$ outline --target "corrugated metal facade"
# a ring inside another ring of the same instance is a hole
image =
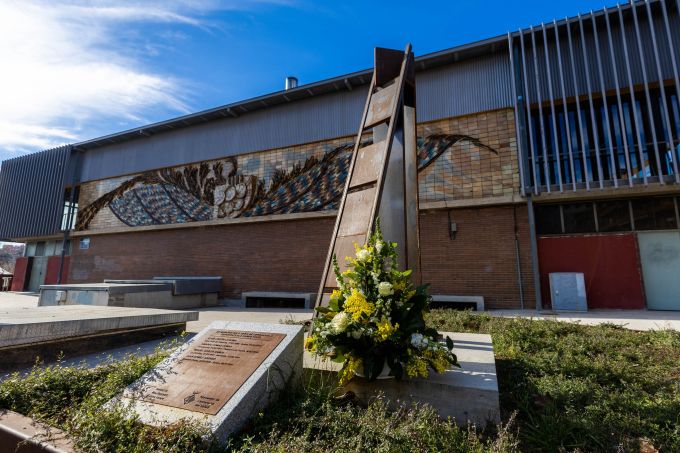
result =
[[[324,95],[252,112],[239,117],[221,120],[87,151],[84,155],[81,176],[82,182],[187,163],[323,140],[355,134],[359,124],[368,86],[364,85],[345,91]],[[422,122],[512,106],[508,52],[499,52],[487,56],[475,58],[433,70],[424,71],[417,73],[418,121]]]
[[[65,183],[69,175],[72,147],[69,145],[3,161],[0,171],[0,238],[21,238],[53,235],[58,232],[62,220]]]

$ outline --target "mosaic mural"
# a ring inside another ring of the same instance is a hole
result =
[[[87,230],[96,215],[107,207],[123,224],[131,227],[205,221],[215,219],[260,216],[336,209],[341,197],[350,162],[353,142],[335,143],[330,149],[299,160],[290,168],[276,168],[268,179],[249,173],[249,168],[260,165],[257,154],[238,158],[244,163],[239,169],[239,159],[232,157],[210,162],[146,172],[126,180],[95,200],[79,212],[76,230]],[[467,144],[496,156],[499,152],[471,135],[436,133],[418,139],[418,164],[419,172],[428,168],[457,144]],[[371,142],[365,141],[364,146]]]

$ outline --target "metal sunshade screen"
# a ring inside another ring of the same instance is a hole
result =
[[[48,150],[3,161],[0,171],[0,239],[12,239],[51,235],[58,232],[62,221],[65,181],[70,161],[71,145]]]
[[[556,192],[625,187],[637,185],[680,183],[680,67],[680,20],[677,1],[639,1],[575,18],[529,28],[508,35],[510,57],[513,67],[518,140],[523,161],[521,167],[524,192]]]

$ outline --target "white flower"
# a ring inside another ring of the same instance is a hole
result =
[[[365,249],[361,249],[356,253],[356,257],[358,261],[363,262],[367,261],[370,257],[370,252]]]
[[[363,333],[359,330],[354,330],[351,334],[352,338],[356,339],[357,340],[361,338],[362,334]]]
[[[331,329],[333,333],[338,334],[344,332],[347,328],[349,324],[351,319],[349,315],[344,312],[340,312],[334,316],[330,323]]]
[[[394,292],[392,284],[388,282],[381,282],[378,286],[378,290],[380,295],[384,296],[388,296],[393,294]]]
[[[379,241],[376,242],[375,246],[375,250],[379,253],[380,253],[384,246],[384,242],[379,240]]]
[[[421,348],[423,344],[423,340],[424,338],[422,334],[418,333],[413,333],[410,340],[412,345],[417,348]]]

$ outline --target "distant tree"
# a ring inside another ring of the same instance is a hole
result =
[[[15,265],[17,257],[23,256],[25,247],[24,244],[3,244],[0,248],[0,267],[9,273],[13,273],[15,269]]]

